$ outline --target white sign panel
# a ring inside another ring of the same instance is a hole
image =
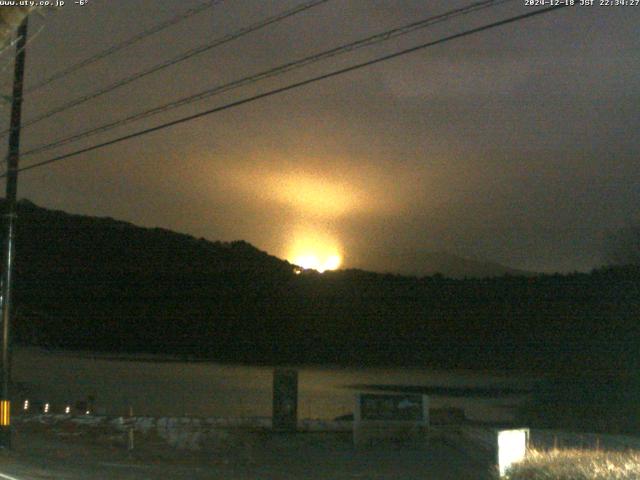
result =
[[[526,455],[529,433],[529,429],[518,429],[516,430],[504,430],[498,432],[498,463],[500,476],[502,477],[506,474],[506,470],[513,464],[524,459]]]

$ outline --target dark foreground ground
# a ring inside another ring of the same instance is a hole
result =
[[[71,479],[101,480],[210,479],[396,479],[491,479],[491,461],[475,457],[441,440],[434,440],[422,445],[390,443],[355,449],[349,433],[278,434],[267,432],[251,435],[249,440],[232,444],[221,443],[197,452],[179,451],[158,442],[152,438],[136,438],[136,449],[131,453],[127,452],[125,437],[116,435],[72,432],[67,435],[49,431],[39,426],[21,425],[16,429],[12,452],[0,452],[0,479],[12,480]]]

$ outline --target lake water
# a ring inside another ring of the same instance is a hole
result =
[[[271,416],[273,367],[217,364],[210,362],[169,361],[151,357],[126,357],[114,358],[67,352],[53,352],[31,348],[16,348],[13,355],[13,379],[27,389],[27,395],[35,401],[49,402],[53,405],[72,404],[92,394],[96,399],[96,411],[112,415],[125,415],[131,405],[135,415],[164,416],[236,417]],[[330,419],[353,412],[355,390],[348,387],[355,384],[391,384],[457,387],[502,385],[506,384],[522,387],[531,383],[529,379],[474,372],[397,368],[354,368],[299,366],[299,418]],[[430,397],[431,407],[450,406],[464,408],[468,417],[485,421],[501,421],[509,419],[513,400]]]

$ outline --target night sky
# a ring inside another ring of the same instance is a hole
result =
[[[165,228],[212,240],[244,240],[278,257],[293,260],[300,255],[341,256],[342,266],[381,271],[407,271],[412,253],[442,251],[540,272],[587,270],[602,264],[602,243],[607,233],[639,221],[640,201],[640,50],[638,46],[639,6],[602,6],[566,8],[431,48],[21,174],[18,195],[41,206],[81,214],[112,217],[144,226]],[[24,129],[23,151],[81,131],[359,38],[472,3],[472,1],[332,0]],[[70,0],[59,10],[31,17],[26,76],[27,86],[202,2],[184,0],[91,0],[81,8]],[[229,0],[25,97],[24,120],[299,3],[303,0]],[[303,79],[536,8],[517,0],[220,95],[39,155],[22,157],[21,166]],[[9,93],[12,73],[11,52],[1,56],[3,93]],[[2,108],[2,127],[8,125],[9,107]]]

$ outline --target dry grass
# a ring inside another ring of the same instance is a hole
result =
[[[506,476],[510,480],[636,480],[640,479],[640,451],[616,452],[591,451],[587,450],[558,450],[546,452],[533,450],[529,452],[527,458],[509,469]]]

